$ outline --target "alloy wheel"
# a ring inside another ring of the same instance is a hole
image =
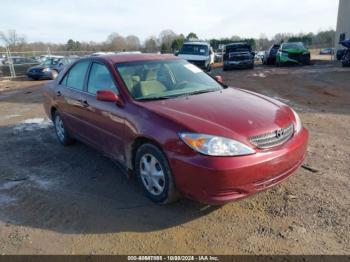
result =
[[[55,127],[57,135],[60,140],[60,141],[64,141],[65,135],[65,131],[63,122],[59,115],[56,115],[55,122]]]

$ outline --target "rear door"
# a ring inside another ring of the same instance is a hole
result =
[[[123,141],[124,131],[124,112],[123,108],[116,105],[116,103],[100,101],[96,100],[96,94],[98,90],[111,90],[118,95],[120,95],[117,84],[108,66],[102,62],[93,60],[87,80],[87,91],[84,95],[84,102],[87,106],[84,118],[88,124],[89,133],[90,139],[98,142],[105,153],[123,163],[125,161],[124,156],[124,145]]]
[[[85,111],[86,111],[85,107],[83,103],[83,92],[87,75],[87,71],[89,67],[90,61],[88,60],[84,60],[77,63],[71,67],[60,82],[56,91],[56,98],[58,109],[63,119],[68,130],[76,136],[86,139],[86,135],[84,132],[84,124],[82,119]]]

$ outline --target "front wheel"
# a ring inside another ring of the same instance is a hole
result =
[[[165,204],[175,202],[178,198],[178,194],[175,188],[175,185],[171,170],[168,163],[166,157],[159,148],[150,143],[146,143],[139,147],[136,153],[135,162],[135,169],[138,180],[146,196],[151,200],[156,203],[160,203]]]
[[[51,75],[51,77],[49,77],[53,80],[56,79],[58,75],[58,71],[54,70],[52,70]]]

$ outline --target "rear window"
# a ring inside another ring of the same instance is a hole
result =
[[[251,51],[251,47],[247,45],[238,45],[236,46],[226,46],[226,48],[225,48],[227,52],[249,52]]]

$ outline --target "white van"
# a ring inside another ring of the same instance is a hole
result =
[[[212,48],[209,43],[205,42],[185,42],[180,50],[177,55],[180,57],[197,66],[204,70],[210,71],[211,67],[211,66],[214,62],[214,59],[215,55]]]

